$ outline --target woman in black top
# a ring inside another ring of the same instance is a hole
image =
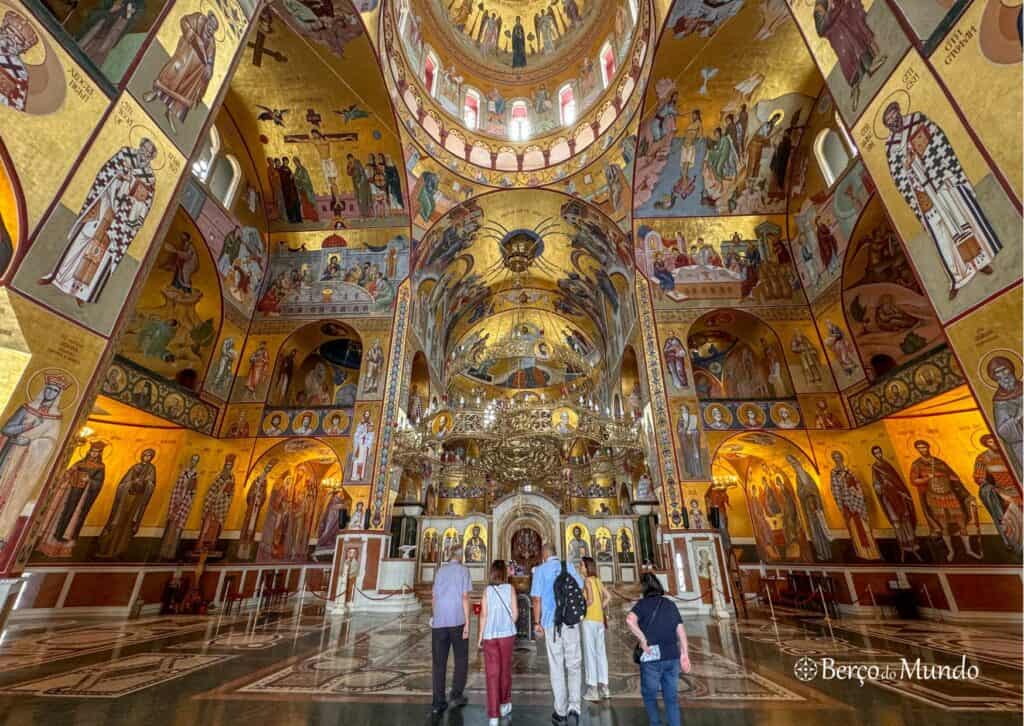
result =
[[[643,652],[640,665],[641,675],[641,693],[650,723],[654,726],[660,726],[661,722],[657,699],[660,692],[666,706],[666,722],[668,726],[680,726],[680,710],[678,702],[678,683],[680,671],[688,674],[691,668],[686,634],[677,607],[664,593],[664,589],[654,573],[646,572],[641,577],[643,598],[637,602],[627,616],[627,625],[636,637]]]

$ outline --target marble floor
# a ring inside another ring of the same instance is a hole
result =
[[[135,620],[15,621],[0,638],[0,724],[234,724],[239,723],[428,724],[431,637],[426,613],[413,615],[359,614],[336,618],[294,606],[275,611],[224,617],[145,617]],[[972,626],[916,621],[842,619],[829,624],[801,613],[780,614],[774,623],[765,613],[741,621],[692,618],[686,624],[692,651],[693,671],[681,679],[682,706],[686,724],[788,724],[809,718],[835,726],[846,724],[973,724],[1020,724],[1022,712],[1022,641],[1020,627]],[[605,726],[646,723],[621,602],[611,617],[608,640],[612,701],[584,706],[583,722]],[[548,723],[551,710],[545,654],[528,643],[516,649],[512,724]],[[482,663],[479,652],[471,652],[468,707],[447,712],[441,722],[455,726],[486,723]],[[957,666],[963,657],[979,670],[966,680],[940,673],[938,680],[922,677],[930,664]],[[868,675],[863,684],[854,677],[825,678],[829,662]]]

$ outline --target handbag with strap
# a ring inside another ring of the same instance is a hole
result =
[[[633,662],[639,665],[642,661],[642,657],[644,652],[638,640],[633,650]],[[661,605],[665,600],[662,596],[651,615],[647,620],[646,627],[649,627],[654,622]],[[641,631],[644,631],[645,626],[641,626]]]

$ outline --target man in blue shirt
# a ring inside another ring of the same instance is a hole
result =
[[[578,725],[581,708],[582,655],[579,624],[570,627],[563,624],[560,635],[555,629],[555,615],[556,605],[554,589],[555,581],[561,572],[562,563],[555,553],[555,548],[550,542],[542,546],[543,563],[533,569],[531,591],[536,636],[545,640],[554,704],[553,722],[559,725],[564,724],[572,717]],[[584,582],[571,563],[567,563],[567,570],[582,589]]]
[[[462,564],[462,548],[456,545],[452,548],[449,561],[440,567],[435,575],[432,592],[433,617],[431,621],[432,635],[433,716],[440,716],[449,705],[456,707],[464,706],[467,701],[464,695],[468,671],[469,615],[470,610],[469,597],[472,587],[470,571]],[[445,686],[448,657],[450,648],[454,653],[455,663],[450,703],[445,697]]]

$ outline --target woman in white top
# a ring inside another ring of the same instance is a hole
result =
[[[490,567],[490,583],[482,596],[479,629],[479,645],[483,650],[487,691],[487,710],[490,726],[497,726],[501,717],[507,716],[511,711],[511,673],[513,648],[517,629],[518,610],[515,593],[511,585],[507,583],[507,568],[504,560],[495,560]]]

